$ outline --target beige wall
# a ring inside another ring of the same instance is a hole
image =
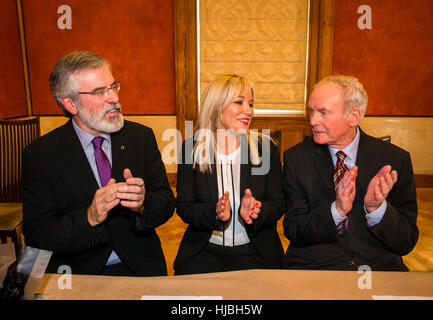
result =
[[[158,145],[160,152],[163,153],[165,147],[167,147],[173,141],[163,141],[162,139],[164,131],[168,129],[176,129],[176,116],[125,116],[125,119],[143,124],[153,129]],[[45,134],[50,131],[63,124],[68,120],[66,117],[60,116],[41,116],[40,119],[40,123],[41,135]],[[167,173],[172,173],[177,171],[176,164],[165,164],[166,169]]]
[[[410,152],[414,168],[415,174],[433,174],[433,148],[432,144],[433,138],[433,118],[429,117],[365,117],[360,124],[361,128],[370,135],[378,137],[387,135],[391,135],[391,142]],[[153,129],[157,140],[159,148],[162,154],[164,150],[173,141],[162,141],[162,137],[165,130],[176,128],[176,116],[126,116],[125,118],[132,121],[138,122]],[[49,116],[41,118],[41,134],[45,134],[68,120],[64,117],[60,117]],[[166,164],[165,165],[168,173],[172,173],[176,172],[176,164]]]
[[[387,135],[391,135],[391,142],[410,152],[415,174],[433,174],[433,117],[365,117],[360,124],[361,128],[370,135],[378,137]]]

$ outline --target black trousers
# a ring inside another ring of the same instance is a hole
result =
[[[232,247],[213,244],[209,242],[204,249],[194,256],[190,258],[177,267],[174,274],[177,275],[187,274],[206,273],[229,271],[252,269],[265,269],[270,267],[260,254],[259,254],[251,243]]]

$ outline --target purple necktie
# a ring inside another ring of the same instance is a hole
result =
[[[111,177],[111,166],[108,158],[104,151],[101,149],[104,138],[101,136],[96,136],[92,141],[94,148],[94,153],[97,167],[102,186],[105,186],[108,182]]]

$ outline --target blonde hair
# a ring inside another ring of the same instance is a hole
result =
[[[212,172],[212,167],[211,165],[214,161],[214,153],[217,141],[215,137],[218,129],[223,128],[222,114],[224,109],[237,98],[239,94],[247,90],[251,90],[254,98],[254,87],[251,81],[241,76],[234,74],[225,74],[220,76],[208,84],[202,96],[195,136],[196,143],[193,150],[193,168],[198,164],[200,172]],[[255,131],[248,130],[247,133],[251,156],[251,160],[254,165],[258,165],[260,161],[258,149],[258,140],[259,136],[265,136]]]
[[[364,116],[367,108],[368,98],[367,94],[363,86],[358,79],[352,76],[340,75],[334,75],[328,76],[323,79],[314,86],[314,88],[318,87],[324,83],[328,83],[330,82],[335,84],[342,88],[343,92],[343,99],[345,110],[345,114],[348,114],[354,107],[358,107],[361,111],[361,115]]]

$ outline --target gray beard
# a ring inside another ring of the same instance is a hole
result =
[[[83,109],[80,104],[78,111],[78,115],[81,121],[88,127],[96,131],[107,133],[111,133],[119,131],[123,127],[124,123],[124,118],[122,112],[120,103],[112,103],[105,108],[100,114],[90,114],[87,110]],[[118,115],[114,117],[110,117],[108,120],[104,118],[106,114],[111,111],[116,109],[119,111]]]

